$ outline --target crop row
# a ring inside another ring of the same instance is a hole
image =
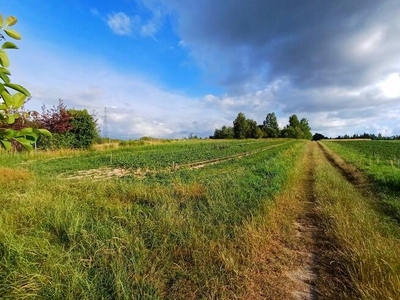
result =
[[[112,165],[115,166],[135,169],[140,168],[157,169],[203,161],[217,159],[239,154],[244,154],[275,145],[282,144],[282,141],[270,141],[272,142],[239,144],[233,143],[227,143],[203,145],[199,147],[194,146],[190,146],[186,149],[183,149],[179,151],[159,151],[137,152],[126,153],[123,155],[115,155],[112,159]]]
[[[165,168],[209,160],[222,158],[239,154],[244,154],[263,149],[276,145],[282,144],[287,142],[287,140],[264,140],[262,141],[235,141],[192,143],[193,142],[176,143],[147,147],[137,147],[118,149],[111,151],[104,151],[87,153],[83,155],[74,157],[69,157],[45,161],[38,161],[31,165],[31,169],[40,174],[54,175],[67,172],[72,172],[80,170],[93,169],[108,166],[121,168],[142,169],[148,169],[152,170]]]

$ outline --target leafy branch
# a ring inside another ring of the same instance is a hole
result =
[[[9,16],[4,20],[2,15],[0,13],[0,41],[4,41],[0,49],[0,147],[9,150],[13,147],[13,143],[19,144],[24,148],[29,151],[33,150],[33,145],[41,134],[51,137],[51,133],[45,129],[24,128],[20,130],[16,130],[9,127],[21,116],[18,111],[24,104],[31,95],[26,88],[18,84],[11,82],[10,77],[11,73],[8,69],[10,62],[6,50],[14,49],[18,49],[17,45],[12,42],[7,40],[6,37],[16,40],[20,40],[21,36],[19,32],[10,28],[18,22],[17,17]]]

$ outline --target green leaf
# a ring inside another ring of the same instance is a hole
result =
[[[1,105],[0,103],[0,110],[6,110],[9,108],[5,105],[7,104],[2,103]],[[0,118],[4,115],[0,114]]]
[[[25,138],[21,137],[18,137],[13,139],[23,146],[26,150],[31,151],[33,150],[32,141],[30,141]]]
[[[4,31],[9,37],[19,40],[21,39],[21,37],[20,33],[14,30],[8,29],[4,29]]]
[[[18,20],[17,18],[13,16],[10,16],[6,18],[6,26],[12,26],[16,24]]]
[[[2,91],[1,95],[8,109],[9,108],[14,105],[13,100],[13,99],[11,95],[6,91],[8,90],[3,90],[3,93]]]
[[[13,100],[14,103],[13,108],[17,109],[24,105],[27,96],[21,93],[17,93],[12,96]]]
[[[31,128],[25,128],[23,129],[18,132],[18,136],[21,136],[33,133],[33,129]]]
[[[0,95],[4,90],[4,85],[0,83]],[[1,77],[1,72],[0,75]]]
[[[8,75],[7,75],[4,73],[0,72],[0,77],[3,81],[5,83],[10,83],[10,79],[9,79]],[[3,91],[4,89],[4,84],[3,86]],[[0,89],[0,93],[2,92]]]
[[[3,42],[2,49],[18,49],[18,46],[15,44],[11,42],[8,41],[4,43]]]
[[[1,13],[0,16],[0,28],[3,28],[3,18]]]
[[[12,129],[7,129],[4,131],[5,135],[4,134],[5,139],[10,139],[17,136],[17,131]]]
[[[32,134],[26,135],[25,138],[33,143],[37,141],[38,137],[38,135],[33,133]]]
[[[11,83],[6,83],[5,86],[6,86],[21,93],[22,93],[27,96],[31,96],[28,90],[20,85]]]
[[[0,140],[0,142],[3,148],[8,151],[9,150],[10,150],[12,145],[11,142],[3,140]]]
[[[0,72],[8,75],[11,75],[10,71],[6,68],[2,67],[0,67]]]
[[[15,118],[14,114],[9,114],[7,115],[6,116],[6,123],[9,124],[9,125],[14,123],[15,122]]]
[[[8,56],[4,51],[5,50],[0,50],[0,62],[1,66],[5,67],[9,67],[10,63]]]
[[[51,132],[45,129],[35,129],[35,132],[37,132],[43,135],[50,137],[52,136]]]

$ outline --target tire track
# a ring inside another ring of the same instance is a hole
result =
[[[358,188],[364,190],[370,186],[370,185],[366,179],[363,175],[357,168],[346,162],[341,158],[335,154],[331,152],[328,148],[318,141],[317,143],[319,147],[325,157],[333,167],[340,171],[340,172],[346,179],[348,181]]]
[[[314,144],[308,143],[304,165],[304,171],[306,175],[302,183],[304,190],[304,197],[303,201],[304,207],[304,211],[294,224],[296,236],[299,246],[299,250],[296,250],[302,264],[295,270],[288,272],[287,276],[295,283],[296,289],[291,292],[294,299],[303,300],[317,300],[319,297],[316,287],[316,283],[318,276],[318,242],[321,238],[321,231],[318,227],[317,221],[316,198],[315,200],[314,185],[315,177],[314,154],[315,148]]]

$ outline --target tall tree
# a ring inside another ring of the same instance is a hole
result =
[[[246,134],[248,131],[248,123],[245,116],[241,111],[233,122],[233,126],[234,138],[242,139],[246,138]]]
[[[99,134],[96,121],[93,115],[89,114],[86,109],[80,110],[71,109],[67,111],[71,118],[72,129],[68,130],[68,134],[72,136],[71,140],[71,144],[72,148],[89,148],[95,141],[95,140],[99,138]]]
[[[244,137],[249,138],[254,138],[256,139],[261,138],[263,137],[263,133],[262,131],[257,124],[258,123],[254,120],[250,119],[246,119],[247,126],[246,136]]]
[[[222,126],[221,131],[222,138],[227,139],[232,139],[234,136],[233,129],[234,128],[230,126],[226,127],[228,126]]]
[[[266,137],[268,137],[275,138],[279,136],[280,132],[280,131],[278,123],[277,118],[274,112],[267,114],[266,119],[263,123],[263,130]]]
[[[233,139],[233,128],[230,126],[228,127],[223,125],[221,129],[215,129],[214,135],[209,138],[218,139]]]
[[[294,114],[289,117],[289,126],[293,128],[298,128],[300,126],[300,122],[296,114]]]
[[[295,114],[289,117],[289,124],[282,130],[281,135],[281,136],[286,138],[305,139],[310,139],[312,138],[311,129],[308,123],[308,120],[304,118],[299,121],[298,117]]]
[[[312,135],[308,120],[306,118],[302,118],[300,121],[300,126],[299,124],[303,136],[300,138],[307,139],[312,139]]]

